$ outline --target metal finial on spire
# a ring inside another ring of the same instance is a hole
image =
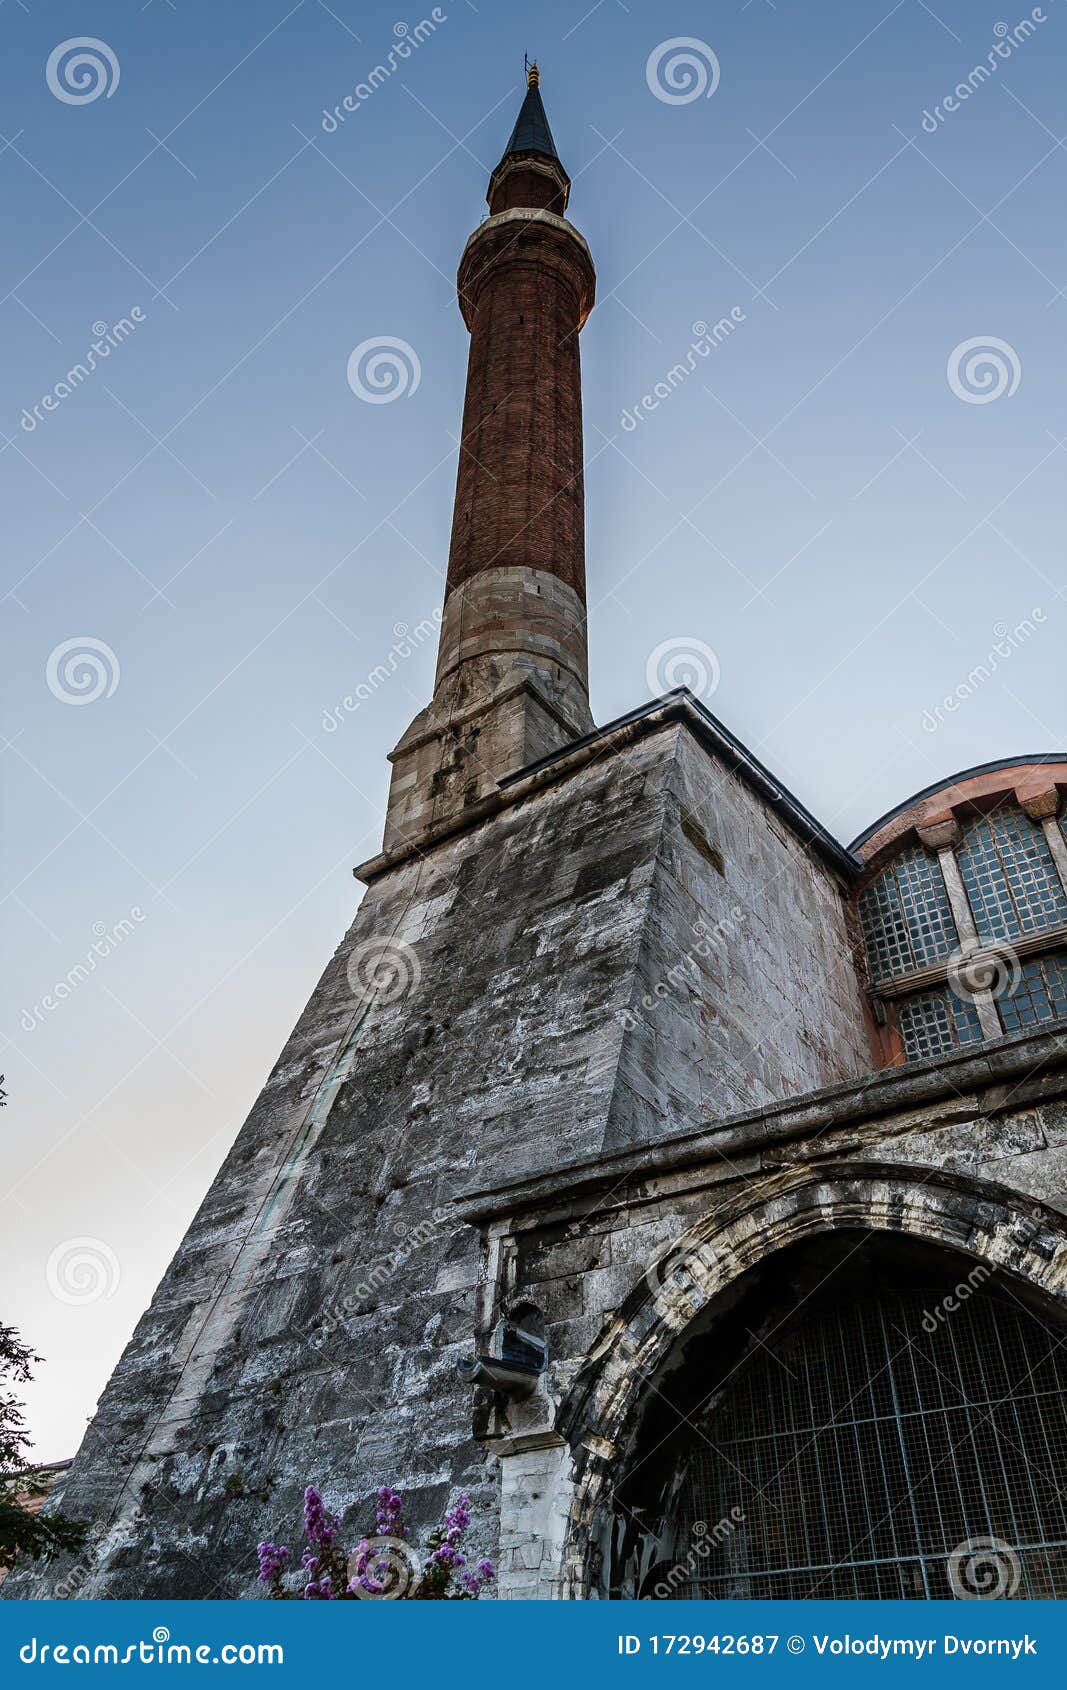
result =
[[[526,71],[528,88],[535,88],[539,86],[540,80],[540,73],[538,64],[536,60],[530,60],[528,55],[524,55],[524,59]]]

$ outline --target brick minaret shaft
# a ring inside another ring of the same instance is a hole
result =
[[[500,779],[591,729],[585,627],[584,493],[579,332],[593,305],[596,273],[585,240],[565,217],[571,184],[555,149],[542,102],[537,67],[532,65],[518,122],[488,187],[489,216],[469,239],[460,262],[456,292],[471,337],[453,523],[434,697],[392,753],[393,776],[385,836],[386,852],[403,849],[494,790]]]

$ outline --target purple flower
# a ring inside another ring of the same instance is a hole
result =
[[[401,1494],[392,1490],[387,1486],[381,1486],[377,1492],[376,1521],[376,1531],[378,1535],[403,1537],[408,1535],[408,1531],[402,1522],[403,1499]]]
[[[330,1574],[324,1574],[320,1580],[310,1582],[306,1587],[303,1593],[304,1600],[335,1600]]]
[[[309,1542],[327,1549],[333,1542],[334,1538],[341,1526],[340,1516],[328,1514],[320,1493],[314,1486],[309,1485],[305,1492],[305,1530]]]
[[[289,1550],[282,1546],[277,1546],[269,1542],[263,1542],[256,1546],[260,1569],[257,1581],[264,1584],[272,1584],[278,1582],[285,1568],[289,1555]]]
[[[447,1540],[453,1543],[457,1543],[470,1523],[470,1500],[466,1494],[460,1496],[453,1508],[446,1512],[443,1524]]]

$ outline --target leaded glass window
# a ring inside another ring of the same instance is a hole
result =
[[[977,1011],[972,1003],[961,1000],[947,987],[919,994],[904,999],[900,1011],[900,1029],[907,1059],[913,1061],[949,1053],[963,1045],[982,1041],[982,1031]]]
[[[1060,951],[1043,958],[1026,961],[1015,989],[998,1000],[1004,1031],[1010,1033],[1051,1020],[1067,1019],[1067,952]]]
[[[1015,808],[971,825],[956,855],[979,935],[983,939],[1008,938],[1038,931],[1067,922],[1067,899],[1042,828]]]
[[[877,981],[907,973],[949,956],[959,943],[939,862],[920,846],[903,853],[881,873],[861,895],[860,908],[872,978]]]

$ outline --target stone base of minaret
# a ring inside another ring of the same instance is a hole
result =
[[[383,847],[387,855],[435,832],[462,812],[497,790],[501,781],[585,735],[593,729],[585,678],[587,671],[585,609],[576,592],[553,572],[523,567],[497,568],[469,579],[446,598],[434,698],[415,719],[391,755],[393,768]]]

